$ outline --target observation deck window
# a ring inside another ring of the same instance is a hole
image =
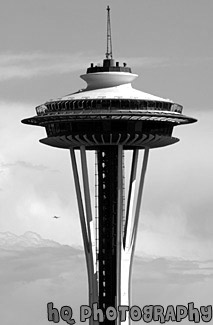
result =
[[[120,107],[121,101],[119,100],[112,100],[111,103],[111,108],[114,109],[120,109]]]
[[[96,108],[96,102],[97,101],[93,100],[91,102],[91,108],[94,109]]]
[[[73,110],[74,109],[73,104],[74,101],[69,101],[68,109],[71,110]]]
[[[82,109],[85,108],[84,101],[79,101],[77,102],[78,106],[78,109]]]
[[[128,101],[130,102],[129,108],[134,110],[136,107],[135,108],[136,104],[136,102],[137,101],[133,100]]]
[[[144,102],[142,101],[137,101],[138,109],[140,110],[144,109]]]
[[[156,102],[156,109],[161,110],[162,108],[162,102]]]
[[[135,104],[135,109],[139,109],[139,100],[135,100],[134,102]]]
[[[148,108],[149,109],[155,109],[155,102],[153,101],[148,101],[148,106],[147,104]]]
[[[102,109],[102,100],[96,100],[96,109]]]
[[[57,110],[57,106],[55,102],[54,101],[51,105],[52,110],[55,111]]]
[[[73,101],[73,110],[77,109],[77,101]]]
[[[121,103],[120,108],[123,109],[129,109],[129,100],[121,100]]]
[[[92,105],[91,100],[87,100],[86,102],[85,100],[85,108],[87,109],[91,109],[92,107]]]
[[[102,108],[106,110],[109,110],[111,107],[111,100],[103,100],[102,103]]]
[[[64,101],[60,102],[59,101],[58,105],[61,110],[66,110],[66,104],[65,106],[66,102]]]
[[[69,101],[66,101],[65,104],[65,110],[68,110],[69,108]]]
[[[167,110],[168,108],[168,103],[163,102],[163,110]]]
[[[48,109],[47,108],[45,105],[41,105],[41,106],[36,107],[36,111],[37,115],[40,115],[45,114]]]
[[[148,107],[147,101],[143,101],[142,103],[143,107],[143,109],[147,109]]]
[[[67,104],[67,109],[69,110],[73,110],[73,101],[68,101]]]
[[[173,111],[181,114],[182,112],[183,107],[181,105],[177,104],[172,104],[171,107],[171,111]]]

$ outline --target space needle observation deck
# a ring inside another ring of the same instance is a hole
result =
[[[113,59],[104,59],[102,67],[93,64],[87,69],[87,73],[80,76],[87,84],[86,88],[77,92],[68,95],[56,100],[48,101],[40,106],[36,107],[37,116],[23,120],[23,123],[42,126],[46,128],[47,136],[45,139],[39,140],[43,143],[52,146],[62,148],[78,147],[83,144],[89,149],[95,149],[96,146],[105,145],[123,145],[124,149],[133,148],[142,148],[146,147],[153,148],[160,147],[172,144],[179,140],[171,136],[174,126],[196,122],[195,119],[182,114],[183,107],[170,100],[161,98],[132,88],[131,84],[138,75],[131,73],[131,68],[127,67],[125,62],[122,66]]]

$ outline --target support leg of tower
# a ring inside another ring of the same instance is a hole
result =
[[[89,192],[89,186],[86,156],[85,148],[81,148],[82,172],[84,187],[85,206],[86,214],[84,208],[81,191],[81,188],[79,180],[79,175],[76,160],[74,149],[70,149],[73,172],[76,191],[78,206],[80,218],[83,240],[86,259],[87,269],[89,288],[89,305],[92,309],[92,303],[98,303],[98,287],[97,274],[95,269],[96,257],[94,253],[94,230],[92,224],[93,219],[91,209],[91,202]],[[90,325],[100,324],[96,321],[94,321],[90,317]]]

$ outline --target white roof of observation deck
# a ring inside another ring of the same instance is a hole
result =
[[[87,82],[87,88],[74,93],[69,94],[57,100],[66,100],[101,99],[133,99],[155,101],[160,101],[173,103],[173,101],[166,99],[137,90],[132,87],[131,83],[137,76],[136,74],[119,72],[103,72],[99,73],[92,73],[83,75],[80,77]]]
[[[146,100],[153,101],[174,102],[170,100],[162,98],[157,96],[146,93],[135,89],[129,84],[125,85],[119,86],[114,87],[104,88],[94,90],[90,90],[86,91],[85,90],[62,97],[61,100],[67,100],[74,99],[72,100],[89,99],[133,99]]]

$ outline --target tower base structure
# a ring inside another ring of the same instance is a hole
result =
[[[133,149],[129,155],[131,159],[130,173],[128,179],[128,188],[125,189],[124,149],[122,145],[116,146],[103,146],[95,151],[96,159],[98,184],[96,184],[97,190],[97,194],[96,216],[92,215],[91,191],[88,172],[87,150],[85,146],[80,146],[81,169],[77,164],[76,155],[77,149],[70,148],[71,158],[81,225],[87,266],[89,289],[89,304],[91,308],[95,302],[102,311],[105,316],[103,325],[121,324],[120,317],[119,306],[130,306],[130,285],[133,256],[135,247],[139,216],[143,188],[148,159],[149,148],[143,149],[143,163],[139,165],[139,149]],[[116,320],[109,320],[105,312],[110,310],[109,306],[115,308],[117,315]],[[128,311],[126,321],[122,321],[122,324],[131,324]],[[89,324],[100,324],[91,318]],[[139,183],[136,187],[136,178],[139,172]],[[82,179],[82,185],[79,179]]]

